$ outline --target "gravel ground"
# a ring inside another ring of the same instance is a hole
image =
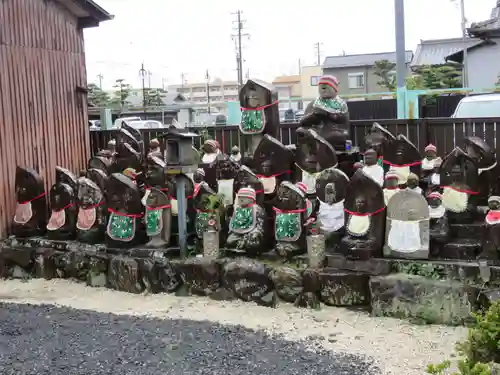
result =
[[[1,374],[45,375],[140,374],[154,375],[159,374],[264,374],[395,375],[422,375],[427,363],[435,363],[449,357],[453,351],[455,342],[465,337],[466,329],[462,327],[418,326],[390,318],[371,318],[367,314],[353,312],[340,308],[325,307],[318,311],[301,309],[285,304],[276,309],[262,307],[240,301],[219,302],[199,297],[186,298],[169,295],[135,295],[97,288],[91,288],[70,281],[33,279],[28,282],[13,280],[0,282],[0,365]]]

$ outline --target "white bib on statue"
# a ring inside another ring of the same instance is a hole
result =
[[[226,180],[218,180],[218,194],[222,194],[224,203],[226,206],[234,204],[233,203],[233,179],[228,179]]]
[[[442,198],[442,204],[444,208],[452,212],[459,213],[466,211],[468,202],[468,194],[464,192],[460,192],[453,189],[449,187],[445,187],[443,191]]]
[[[364,174],[370,177],[381,186],[383,186],[384,180],[384,171],[383,167],[377,164],[376,165],[368,166],[363,166],[362,170]]]
[[[215,153],[208,153],[204,154],[201,160],[201,163],[205,164],[209,164],[213,162],[214,162],[217,157],[219,153],[217,152]]]
[[[393,171],[398,175],[399,180],[399,184],[404,184],[406,183],[410,173],[410,168],[409,166],[405,166],[403,167],[392,167]]]
[[[417,193],[417,194],[422,195],[422,189],[418,186],[414,188],[409,188],[408,186],[406,190]]]
[[[347,226],[347,230],[351,235],[356,236],[362,236],[366,234],[370,229],[371,219],[368,215],[364,216],[350,215]]]
[[[259,177],[259,180],[262,182],[265,195],[266,194],[271,194],[275,192],[277,182],[276,177],[272,176],[274,177]]]
[[[171,207],[171,211],[172,215],[178,215],[178,201],[175,199],[171,199],[171,203],[170,201]]]
[[[429,206],[429,216],[434,219],[441,218],[444,216],[445,212],[445,208],[441,205],[435,208]]]
[[[303,170],[302,171],[302,181],[307,187],[307,194],[312,194],[316,192],[316,176],[307,172]]]
[[[327,204],[319,200],[320,207],[318,213],[318,218],[320,229],[324,232],[328,233],[336,231],[344,226],[345,219],[344,208],[344,200],[343,200],[332,205]]]
[[[438,159],[427,160],[429,159],[425,158],[422,161],[421,168],[424,170],[428,171],[434,169],[435,161]]]
[[[390,219],[391,226],[388,238],[388,245],[392,250],[400,252],[411,253],[417,251],[421,248],[420,227],[419,221],[403,221]]]
[[[435,173],[431,175],[431,182],[432,184],[437,186],[440,185],[440,174],[436,173]]]
[[[401,190],[399,189],[385,189],[383,190],[384,196],[385,205],[387,206],[390,199],[393,196],[398,192]]]

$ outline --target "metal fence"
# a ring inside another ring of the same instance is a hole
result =
[[[358,146],[363,150],[367,147],[363,140],[375,121],[384,126],[395,135],[404,134],[423,152],[425,147],[430,143],[436,146],[440,155],[445,155],[451,151],[457,146],[463,146],[463,139],[468,136],[477,136],[482,138],[499,152],[500,144],[497,140],[497,130],[500,131],[500,118],[469,119],[426,118],[413,120],[399,120],[395,119],[385,120],[360,120],[351,122],[351,138],[353,145]],[[233,145],[238,145],[241,150],[243,137],[236,126],[215,126],[203,128],[197,127],[188,129],[202,136],[194,141],[194,146],[199,149],[203,139],[216,139],[220,144],[223,151],[229,153]],[[105,148],[109,140],[114,137],[115,130],[90,131],[91,154],[95,154],[99,150]],[[286,145],[296,143],[295,131],[298,127],[298,123],[288,123],[280,125],[280,141]],[[164,129],[146,129],[142,131],[146,145],[153,139],[164,133]]]

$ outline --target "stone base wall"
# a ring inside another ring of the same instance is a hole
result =
[[[92,287],[106,287],[130,293],[175,293],[179,295],[198,295],[220,300],[240,299],[275,308],[280,302],[294,304],[300,307],[318,308],[322,305],[364,308],[376,316],[389,316],[408,319],[417,322],[451,324],[462,324],[468,321],[473,310],[486,308],[493,300],[500,298],[500,267],[490,267],[488,283],[481,279],[478,264],[474,262],[430,261],[411,261],[384,259],[374,259],[367,261],[352,261],[336,255],[327,256],[327,265],[323,268],[307,268],[305,259],[290,264],[264,256],[256,260],[244,257],[213,259],[195,257],[182,260],[173,257],[170,250],[160,251],[149,249],[109,249],[102,245],[91,246],[75,242],[50,241],[42,238],[20,239],[10,238],[0,243],[0,278],[69,278],[81,281]]]

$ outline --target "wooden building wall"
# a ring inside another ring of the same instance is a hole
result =
[[[77,86],[86,87],[86,77],[83,32],[78,26],[77,19],[55,1],[39,0],[2,0],[0,4],[0,206],[0,237],[6,236],[15,210],[15,171],[17,165],[34,167],[43,176],[46,186],[47,192],[54,180],[56,165],[63,166],[77,173],[85,164],[90,150],[87,120],[87,110],[86,93],[77,91]]]

